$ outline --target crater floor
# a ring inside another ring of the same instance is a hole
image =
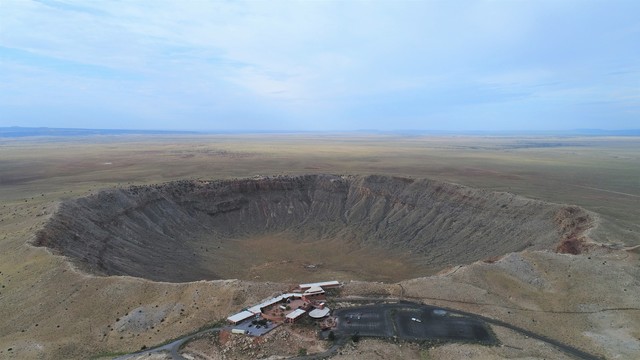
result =
[[[331,278],[390,282],[429,275],[451,266],[471,263],[480,260],[492,260],[507,253],[530,249],[557,249],[559,244],[578,239],[594,224],[591,215],[579,207],[548,203],[501,192],[495,192],[425,179],[420,180],[383,176],[304,175],[293,177],[258,177],[250,179],[215,181],[184,180],[158,185],[105,190],[93,195],[63,202],[34,240],[35,245],[48,247],[58,254],[66,256],[80,269],[96,275],[126,275],[158,281],[176,282],[234,278],[252,280],[288,282],[309,281]]]

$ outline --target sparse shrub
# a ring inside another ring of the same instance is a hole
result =
[[[299,348],[298,352],[298,356],[306,356],[307,354],[307,349],[305,348]]]

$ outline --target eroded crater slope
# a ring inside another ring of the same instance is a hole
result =
[[[97,275],[127,275],[159,281],[179,282],[206,279],[238,278],[284,281],[332,277],[348,279],[393,281],[427,275],[452,265],[465,264],[525,249],[555,249],[563,243],[579,246],[584,233],[594,222],[590,214],[578,207],[546,203],[510,194],[477,189],[425,179],[419,180],[382,176],[365,176],[306,175],[293,177],[268,177],[223,181],[179,181],[158,185],[106,190],[94,195],[64,202],[33,241],[35,245],[48,247],[56,253],[65,255],[80,269]]]

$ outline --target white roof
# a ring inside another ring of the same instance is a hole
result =
[[[310,312],[309,311],[309,316],[313,317],[314,318],[321,318],[326,316],[329,314],[330,310],[328,307],[326,307],[322,309],[315,309]]]
[[[227,318],[228,321],[236,323],[246,319],[250,317],[254,316],[254,313],[244,310]]]
[[[252,312],[253,314],[257,314],[261,313],[261,309],[279,302],[292,297],[299,297],[303,296],[301,294],[291,293],[286,293],[270,299],[266,300],[261,303],[254,306],[248,309],[248,311]]]
[[[340,284],[340,282],[336,281],[327,281],[325,282],[309,283],[305,284],[301,284],[298,286],[302,289],[305,289],[310,288],[316,286],[322,287],[327,286],[327,287],[334,286],[339,286]]]
[[[297,309],[288,314],[286,316],[287,319],[295,319],[305,313],[306,313],[306,311],[302,309]]]
[[[312,286],[303,293],[307,294],[311,294],[324,293],[324,291],[321,287],[317,286]]]

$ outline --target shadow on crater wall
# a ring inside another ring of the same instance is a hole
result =
[[[394,280],[425,275],[453,265],[465,264],[525,249],[554,249],[560,242],[578,237],[594,223],[588,213],[581,208],[541,202],[506,193],[494,192],[430,180],[416,180],[383,176],[365,176],[304,175],[295,177],[270,177],[223,181],[179,181],[153,186],[135,186],[127,189],[105,190],[95,195],[64,202],[36,237],[33,245],[49,247],[54,253],[66,256],[80,269],[96,275],[127,275],[159,281],[179,282],[207,279],[234,278],[256,279],[261,267],[276,263],[278,253],[295,263],[296,253],[302,258],[314,258],[331,274],[355,275],[363,280]],[[398,256],[398,268],[405,266],[410,270],[385,278],[385,265],[364,267],[365,262],[390,262]],[[286,281],[291,278],[273,271],[270,280]],[[261,241],[271,242],[259,251]],[[286,239],[286,247],[278,243],[278,239]],[[357,272],[358,267],[372,270]]]

